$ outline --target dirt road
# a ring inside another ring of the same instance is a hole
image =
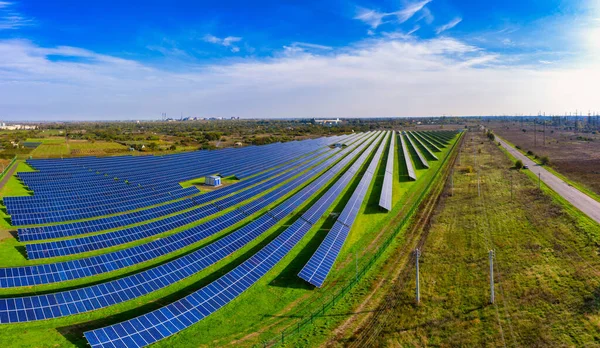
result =
[[[498,137],[497,136],[497,141],[509,152],[516,158],[522,160],[524,165],[527,165],[532,172],[541,177],[541,181],[543,182],[581,211],[600,224],[600,202],[593,199],[577,189],[573,187],[527,157]]]

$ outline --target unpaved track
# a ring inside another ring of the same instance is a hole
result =
[[[593,199],[584,193],[573,187],[530,159],[498,137],[496,138],[503,147],[516,158],[522,160],[524,165],[527,165],[531,171],[537,175],[541,175],[541,181],[542,181],[574,206],[594,220],[598,223],[600,223],[600,202]]]
[[[5,175],[3,179],[0,182],[0,190],[2,190],[5,185],[12,176],[17,169],[19,163],[20,162],[16,161]]]

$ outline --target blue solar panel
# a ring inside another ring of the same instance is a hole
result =
[[[421,140],[421,142],[431,150],[434,152],[441,152],[440,146],[437,142],[433,140],[428,136],[427,136],[425,132],[412,132],[413,135]]]
[[[423,167],[428,168],[429,168],[429,165],[427,161],[419,149],[408,134],[409,133],[404,132],[404,138],[406,139],[417,156],[417,160],[420,162]]]
[[[251,223],[215,242],[194,252],[164,264],[133,275],[112,281],[84,288],[37,296],[10,299],[0,299],[0,323],[9,323],[47,319],[81,313],[105,307],[126,301],[146,294],[164,287],[181,280],[197,272],[218,261],[242,247],[276,224],[279,220],[274,218],[270,215],[266,214]],[[23,302],[29,305],[21,306],[12,306],[16,302]],[[31,310],[38,310],[32,315],[26,315]],[[296,194],[303,197],[302,193]],[[314,182],[310,185],[318,185]],[[309,230],[305,227],[304,232]]]
[[[392,132],[390,144],[386,165],[386,171],[385,171],[383,184],[379,202],[379,206],[389,211],[392,209],[392,202],[393,180],[394,161],[395,151],[395,132]]]
[[[423,150],[425,154],[429,156],[435,160],[439,160],[438,159],[428,146],[413,132],[408,132],[409,136],[410,139],[411,137],[411,141],[414,140],[419,148]]]
[[[183,189],[176,186],[179,182],[219,172],[227,174],[232,174],[243,169],[244,176],[250,176],[316,150],[323,151],[323,146],[330,142],[332,138],[323,138],[314,140],[245,148],[236,150],[231,149],[211,152],[201,151],[183,154],[163,156],[93,158],[54,160],[27,160],[30,164],[41,171],[32,173],[19,173],[19,177],[36,193],[33,197],[7,198],[7,205],[15,225],[28,225],[88,218],[137,209],[199,193],[194,187]],[[224,153],[230,154],[223,158]]]
[[[387,136],[385,140],[381,142],[370,164],[355,190],[336,221],[334,225],[322,243],[303,268],[298,275],[303,279],[317,287],[321,287],[339,254],[343,245],[363,203],[364,199],[373,179],[386,144]]]
[[[409,178],[413,180],[417,180],[417,178],[413,164],[410,155],[409,151],[403,136],[400,132],[399,137],[402,149],[402,154],[404,159],[404,163],[407,169],[407,171]]]
[[[51,283],[86,277],[111,271],[147,261],[185,247],[237,223],[244,217],[242,210],[237,210],[185,231],[145,244],[102,255],[91,257],[84,259],[44,265],[0,269],[0,287],[15,287]],[[343,151],[312,169],[309,173],[305,173],[263,197],[265,203],[264,207],[306,182],[308,178],[318,173],[339,159],[344,153],[353,147],[349,147]],[[318,158],[293,171],[276,179],[284,181],[286,176],[293,177],[298,173],[315,164]],[[290,212],[298,206],[298,194],[281,205],[290,208]],[[312,187],[300,191],[305,195]],[[348,162],[349,158],[344,158],[340,163]],[[268,182],[274,185],[278,182]],[[318,181],[319,185],[323,181]]]
[[[303,219],[298,219],[294,223],[267,245],[243,263],[214,282],[184,298],[152,312],[121,323],[91,331],[85,332],[85,336],[92,347],[142,346],[151,344],[182,330],[210,315],[234,299],[251,286],[277,264],[302,238],[310,229],[312,224]],[[334,192],[341,193],[355,173],[348,171],[318,201],[333,201]],[[325,213],[329,206],[320,204],[322,213]],[[339,182],[345,182],[345,185],[338,185]]]

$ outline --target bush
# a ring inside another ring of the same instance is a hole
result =
[[[461,167],[460,170],[463,173],[469,174],[474,172],[474,171],[472,166],[463,166],[465,167]]]
[[[527,155],[531,156],[535,154],[530,150],[528,152],[527,150]]]
[[[518,148],[520,151],[521,147],[517,145],[515,146],[517,150]]]
[[[523,167],[523,162],[520,160],[516,160],[515,164],[515,168],[518,170],[522,169]]]
[[[551,162],[550,161],[548,156],[542,156],[540,159],[540,163],[543,165],[547,165]]]

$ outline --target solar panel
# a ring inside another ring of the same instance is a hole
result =
[[[385,140],[381,142],[377,150],[366,171],[363,175],[358,185],[336,221],[334,225],[318,248],[297,276],[318,287],[321,287],[339,254],[343,245],[363,203],[364,199],[372,181],[386,144],[387,134]]]
[[[401,143],[403,157],[404,159],[404,163],[407,169],[407,171],[409,178],[413,180],[417,180],[417,178],[411,158],[405,141],[403,136],[400,132],[398,135]]]
[[[220,278],[186,297],[157,310],[127,321],[84,333],[91,347],[137,346],[143,346],[151,344],[180,331],[203,319],[227,304],[246,290],[276,265],[302,238],[310,229],[312,225],[305,219],[298,219],[292,225],[250,258]],[[335,198],[334,192],[341,193],[355,173],[347,170],[342,177],[318,200],[334,202]],[[341,170],[344,166],[336,165],[327,172]],[[325,204],[319,204],[323,213],[329,208]],[[362,158],[366,159],[366,155],[361,155],[355,164]],[[353,153],[357,153],[362,147],[358,147]],[[341,182],[346,184],[337,184]]]
[[[419,149],[412,140],[410,136],[405,132],[404,131],[404,136],[417,156],[417,158],[423,167],[428,168],[429,168],[429,165],[427,161],[424,157]]]
[[[429,147],[413,132],[409,132],[410,138],[412,138],[417,144],[424,152],[427,155],[435,160],[439,160],[438,159]]]
[[[393,130],[391,138],[386,165],[386,171],[385,171],[383,184],[379,202],[379,206],[389,211],[392,209],[392,201],[393,179],[394,160],[395,152],[395,133]]]
[[[150,260],[190,245],[241,221],[245,215],[240,209],[187,230],[148,243],[106,254],[83,259],[51,264],[0,269],[0,287],[15,287],[51,283],[86,277],[119,269]],[[346,154],[349,150],[358,145],[358,143],[337,153],[308,172],[304,173],[263,197],[264,207],[296,188],[307,182],[310,177],[316,175]],[[316,163],[320,159],[316,159],[299,168],[277,179],[281,180],[286,175],[294,176]],[[287,206],[292,210],[301,204],[292,199],[285,202],[279,206],[286,206],[287,202],[292,202],[292,206]],[[312,195],[310,186],[300,192],[307,198]],[[333,169],[351,160],[347,155]],[[320,176],[316,186],[322,185],[324,180]],[[328,171],[323,177],[331,177]],[[301,195],[297,194],[293,198]]]

